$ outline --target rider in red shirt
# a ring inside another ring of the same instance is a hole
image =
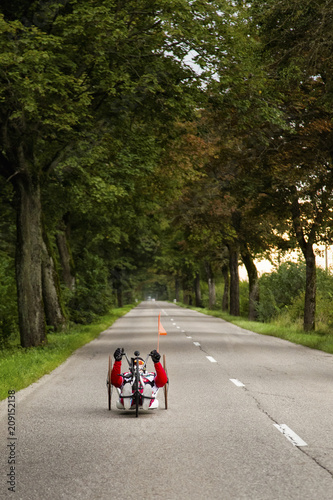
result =
[[[155,372],[140,371],[144,385],[143,390],[143,394],[145,397],[142,402],[143,409],[154,408],[158,408],[158,400],[155,398],[160,387],[161,388],[167,383],[168,379],[166,372],[160,362],[160,355],[155,349],[149,353],[154,363]],[[117,404],[118,408],[130,409],[134,403],[130,397],[122,398],[121,396],[130,396],[132,393],[132,386],[131,382],[132,376],[130,372],[121,373],[121,362],[123,353],[123,349],[117,348],[114,354],[115,361],[111,373],[111,384],[120,389],[120,400]]]

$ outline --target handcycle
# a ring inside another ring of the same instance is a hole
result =
[[[123,349],[121,354],[127,359],[129,371],[122,375],[126,380],[126,382],[131,384],[132,390],[132,395],[123,395],[120,388],[116,388],[119,398],[123,399],[127,398],[131,398],[132,401],[131,410],[135,409],[136,418],[138,417],[139,409],[142,405],[144,399],[154,400],[151,406],[153,408],[158,406],[153,406],[158,391],[151,397],[145,396],[143,393],[145,373],[148,360],[151,354],[148,354],[145,360],[140,357],[140,351],[135,351],[133,356],[130,360]],[[111,410],[112,393],[114,389],[111,383],[112,361],[112,355],[109,356],[108,366],[107,381],[106,381],[108,393],[108,409]],[[169,378],[167,382],[163,387],[165,408],[166,410],[168,407],[168,390]],[[163,367],[167,375],[166,360],[165,355],[163,355]],[[117,404],[118,409],[123,406]]]

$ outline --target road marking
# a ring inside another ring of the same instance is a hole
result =
[[[274,427],[276,427],[293,445],[298,447],[303,446],[307,446],[307,443],[302,440],[299,436],[286,425],[284,424],[278,425],[280,424],[274,424]]]
[[[185,333],[185,330],[181,330],[182,333]]]
[[[194,342],[192,343],[196,346],[200,346],[200,343],[198,342]]]
[[[190,336],[186,336],[186,338],[192,339],[192,337]]]
[[[177,325],[177,329],[180,329],[179,325],[178,327]]]
[[[211,356],[206,356],[206,357],[209,361],[213,363],[217,363],[217,361]]]
[[[228,379],[238,387],[245,387],[245,385],[243,383],[236,379]]]

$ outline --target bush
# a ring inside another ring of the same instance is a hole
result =
[[[69,295],[68,300],[68,306],[71,320],[77,323],[88,324],[95,320],[97,316],[105,315],[113,304],[113,299],[112,288],[108,280],[109,270],[101,258],[84,250],[83,257],[78,261],[77,270],[77,278],[74,292]]]
[[[324,324],[329,327],[333,327],[333,312],[332,308],[333,294],[333,275],[331,272],[325,271],[321,269],[317,269],[317,295],[316,318],[316,322],[319,324]]]
[[[4,254],[0,254],[0,259],[0,337],[0,348],[4,347],[7,345],[10,338],[18,334],[18,322],[17,301],[16,284],[15,279],[14,262],[11,258]]]
[[[276,270],[269,274],[264,274],[259,280],[260,303],[258,305],[258,317],[259,321],[267,322],[268,321],[282,312],[289,309],[294,303],[297,311],[301,302],[301,295],[304,294],[306,273],[305,264],[300,262],[287,262],[280,265]],[[298,304],[297,308],[296,303]]]
[[[305,286],[305,275],[306,271],[304,263],[287,262],[283,264],[272,273],[263,275],[259,280],[260,292],[260,303],[258,307],[259,320],[265,322],[278,317],[282,321],[292,323],[299,323],[303,322],[304,310]],[[320,268],[317,268],[316,324],[322,329],[333,327],[333,312],[332,308],[333,292],[333,274]]]
[[[239,289],[240,309],[240,316],[245,317],[247,318],[249,313],[249,285],[248,281],[240,281],[239,285]]]

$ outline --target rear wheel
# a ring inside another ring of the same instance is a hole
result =
[[[135,377],[135,405],[136,417],[138,417],[139,405],[140,395],[139,386],[140,380],[139,363],[137,362]]]
[[[166,384],[165,383],[163,390],[164,388],[165,409],[168,409],[168,392],[169,378]],[[166,358],[164,353],[163,358],[163,367],[167,375]]]
[[[108,371],[107,381],[108,395],[108,409],[111,410],[111,406],[112,390],[111,379],[112,363],[112,359],[110,354],[109,358]]]

